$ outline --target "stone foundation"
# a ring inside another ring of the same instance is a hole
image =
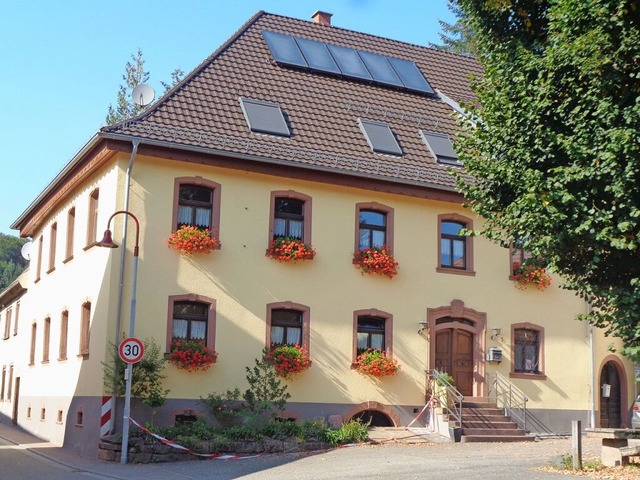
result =
[[[287,453],[322,450],[332,448],[330,445],[318,442],[307,442],[285,441],[266,438],[259,441],[234,441],[222,448],[207,441],[200,441],[197,445],[189,446],[190,449],[202,454],[212,454],[251,455],[269,453]],[[128,462],[142,464],[196,460],[204,458],[174,448],[168,445],[160,443],[147,444],[145,438],[135,437],[130,439],[129,444]],[[119,439],[105,438],[100,440],[98,456],[101,461],[120,461],[121,455],[121,443]]]

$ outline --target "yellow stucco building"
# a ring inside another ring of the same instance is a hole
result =
[[[113,346],[129,328],[136,236],[138,240],[135,337],[154,340],[168,355],[173,337],[201,339],[219,354],[214,365],[206,371],[189,372],[167,364],[168,403],[158,411],[156,422],[172,424],[179,415],[205,414],[199,397],[245,384],[245,370],[269,343],[299,343],[310,352],[311,368],[286,381],[292,396],[284,416],[294,419],[348,419],[364,413],[380,424],[407,425],[427,402],[427,370],[449,371],[465,398],[490,397],[498,377],[526,395],[530,433],[567,433],[573,419],[597,426],[627,426],[633,391],[633,365],[608,349],[615,342],[574,319],[589,307],[570,292],[560,289],[561,280],[553,276],[549,288],[519,287],[512,266],[522,252],[499,247],[481,238],[461,236],[460,229],[478,227],[482,221],[464,208],[449,169],[461,169],[451,145],[459,103],[473,98],[468,79],[482,73],[474,59],[333,27],[321,11],[309,22],[259,12],[198,68],[138,117],[98,132],[12,225],[32,241],[30,268],[0,296],[0,319],[4,334],[0,356],[3,371],[0,413],[29,431],[87,453],[95,452],[100,433],[119,426],[121,405],[109,422],[109,391],[103,385],[103,362],[111,362]],[[185,255],[167,247],[168,237],[182,224],[211,228],[222,245],[209,254]],[[402,366],[396,375],[379,378],[363,377],[353,366],[358,354],[367,347],[383,350]],[[366,274],[354,264],[354,253],[384,246],[398,263],[397,276]],[[285,237],[301,240],[316,249],[314,259],[282,263],[264,254],[273,240]],[[96,247],[112,215],[110,226],[119,251]],[[150,412],[136,403],[131,417],[146,421]],[[605,397],[601,385],[611,386]]]

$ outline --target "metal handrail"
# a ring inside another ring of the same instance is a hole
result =
[[[493,399],[498,407],[503,409],[506,416],[510,417],[521,428],[526,432],[527,430],[527,407],[528,397],[520,390],[502,375],[496,372],[492,374],[487,374],[488,396]]]
[[[426,380],[427,390],[431,392],[433,396],[449,417],[454,419],[461,428],[462,425],[462,404],[464,397],[449,381],[447,373],[436,370],[426,370]]]

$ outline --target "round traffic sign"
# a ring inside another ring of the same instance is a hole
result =
[[[142,359],[144,352],[144,347],[142,342],[138,339],[134,337],[130,337],[125,339],[120,343],[119,348],[119,356],[124,362],[133,364],[138,362]]]

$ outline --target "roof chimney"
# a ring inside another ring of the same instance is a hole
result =
[[[331,18],[333,14],[321,11],[316,11],[311,17],[313,21],[313,23],[319,24],[327,26],[331,26]]]

